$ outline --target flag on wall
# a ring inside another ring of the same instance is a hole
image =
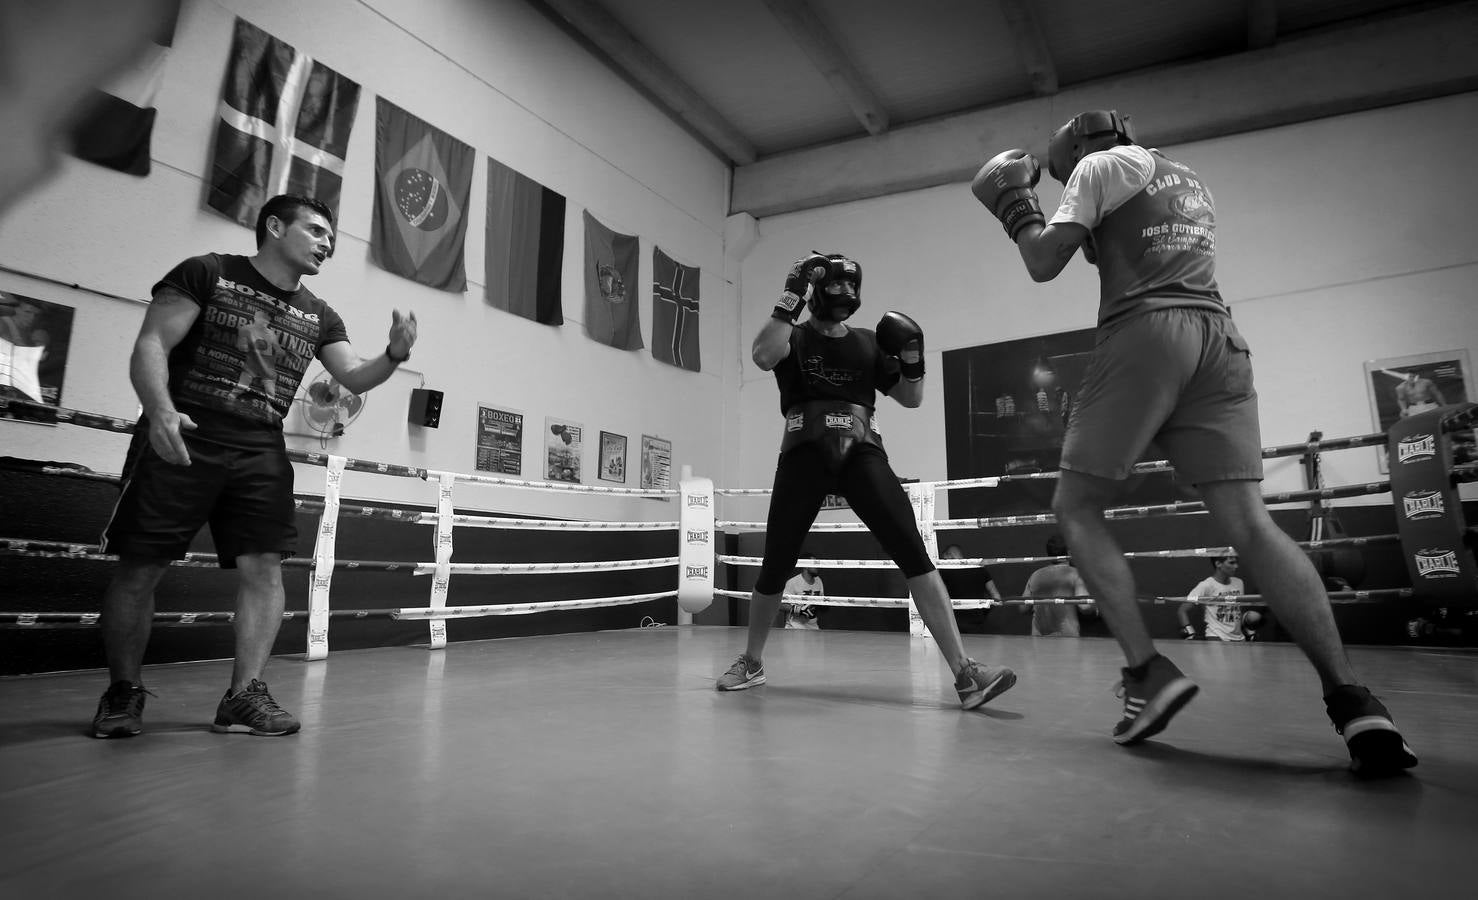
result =
[[[699,268],[682,265],[669,257],[658,248],[653,249],[653,305],[652,310],[653,358],[692,371],[701,371],[699,340]]]
[[[156,116],[155,100],[161,85],[178,16],[177,6],[165,18],[151,44],[128,69],[120,73],[108,84],[97,90],[72,132],[72,153],[78,158],[133,175],[146,176],[150,170],[152,130]]]
[[[206,205],[248,227],[254,227],[261,206],[273,196],[286,193],[312,197],[326,203],[337,220],[346,152],[358,105],[360,86],[246,21],[237,19],[221,101]]]
[[[474,159],[473,149],[377,96],[376,189],[371,232],[370,258],[388,271],[435,288],[458,292],[466,290],[464,247]]]
[[[637,292],[639,261],[639,240],[636,236],[622,235],[609,230],[586,211],[583,215],[585,236],[585,296],[586,332],[592,339],[621,349],[634,350],[644,348],[637,311]]]
[[[486,299],[491,306],[546,324],[563,325],[561,291],[566,199],[562,196],[489,157],[486,247]]]

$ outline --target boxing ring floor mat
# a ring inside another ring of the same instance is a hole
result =
[[[765,656],[767,686],[721,694],[712,685],[744,644],[742,627],[674,626],[461,643],[334,652],[322,663],[277,656],[265,672],[276,698],[304,722],[301,734],[280,738],[212,734],[208,727],[231,670],[228,660],[148,668],[144,735],[103,741],[85,736],[106,678],[98,671],[0,679],[0,897],[501,897],[515,898],[1310,897],[1471,896],[1478,803],[1478,653],[1351,647],[1355,667],[1385,700],[1422,761],[1411,776],[1365,783],[1350,776],[1343,744],[1325,718],[1314,673],[1292,645],[1166,642],[1161,645],[1203,689],[1167,730],[1138,748],[1119,748],[1108,736],[1121,708],[1112,691],[1121,659],[1113,641],[966,635],[966,648],[976,659],[1015,667],[1019,684],[978,712],[959,711],[949,675],[932,641],[895,632],[773,631]]]

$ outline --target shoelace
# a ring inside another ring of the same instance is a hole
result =
[[[143,701],[143,695],[157,696],[147,689],[141,687],[135,688],[131,686],[127,690],[114,691],[110,689],[106,694],[107,715],[123,713],[136,716],[141,710]]]
[[[748,668],[748,659],[745,654],[741,654],[730,668],[729,672],[741,675],[747,677],[751,670]]]
[[[270,694],[265,684],[255,680],[239,693],[238,697],[245,699],[255,708],[270,715],[286,712],[275,700]]]

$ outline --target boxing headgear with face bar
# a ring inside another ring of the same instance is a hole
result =
[[[1088,153],[1117,145],[1134,143],[1134,136],[1129,121],[1115,110],[1095,110],[1080,113],[1054,133],[1049,143],[1049,174],[1059,182],[1065,184],[1078,162]]]
[[[854,314],[860,306],[860,294],[862,275],[860,264],[840,254],[828,254],[829,264],[825,274],[814,283],[808,305],[813,317],[835,321],[842,321]],[[853,290],[849,293],[843,289],[843,284],[850,284]]]

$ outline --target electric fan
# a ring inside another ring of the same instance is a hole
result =
[[[336,381],[326,372],[321,372],[308,386],[301,401],[303,418],[311,431],[325,437],[339,437],[349,425],[362,413],[365,402],[363,396],[352,392]]]

